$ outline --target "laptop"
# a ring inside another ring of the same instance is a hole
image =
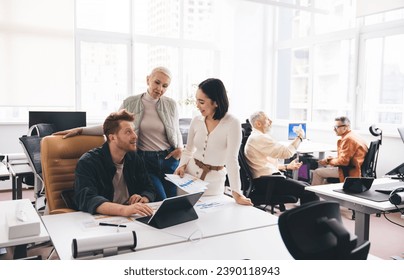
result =
[[[352,193],[361,193],[367,191],[371,188],[374,178],[372,177],[346,177],[343,185],[343,189],[345,192]]]
[[[370,189],[375,178],[369,177],[346,177],[342,189],[335,189],[334,191],[366,199],[378,202],[389,201],[389,195],[375,191]]]
[[[194,208],[194,206],[204,192],[195,192],[197,193],[186,194],[164,199],[161,204],[152,216],[148,216],[142,217],[135,219],[138,221],[159,229],[165,228],[197,219],[199,218]]]
[[[297,136],[296,130],[300,128],[303,129],[304,133],[304,138],[306,138],[306,123],[289,123],[288,126],[288,140],[292,140],[296,138]]]

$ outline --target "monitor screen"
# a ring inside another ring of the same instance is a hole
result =
[[[30,129],[34,125],[41,123],[52,124],[55,130],[55,132],[73,128],[78,127],[86,126],[86,112],[76,111],[29,111],[29,123],[28,125]]]
[[[304,137],[302,138],[306,138],[306,123],[289,123],[288,128],[288,139],[291,140],[295,139],[297,136],[296,130],[300,128],[304,131]]]

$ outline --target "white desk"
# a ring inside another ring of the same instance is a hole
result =
[[[17,164],[8,164],[8,168],[12,179],[12,198],[13,200],[22,198],[22,178],[27,175],[33,174],[32,169],[28,163],[21,163]]]
[[[221,203],[219,206],[203,210],[196,207],[199,219],[160,230],[136,221],[127,223],[127,227],[118,229],[121,231],[136,231],[138,243],[136,250],[138,251],[147,250],[164,246],[187,242],[190,236],[194,239],[226,236],[232,233],[239,233],[253,229],[257,229],[277,225],[278,218],[266,212],[262,211],[250,206],[244,206],[236,204],[232,198],[223,195],[218,197],[202,197],[202,203],[206,203],[217,201]],[[117,231],[117,228],[96,226],[90,227],[84,227],[87,222],[94,220],[93,216],[87,213],[81,212],[75,212],[64,214],[42,216],[42,219],[48,231],[52,241],[58,254],[61,259],[72,259],[71,243],[74,238],[79,238],[97,236],[112,234]]]
[[[325,154],[325,152],[333,152],[337,151],[337,149],[336,144],[329,144],[308,140],[304,140],[299,146],[296,153],[303,154],[319,153],[319,159],[320,159],[324,158]]]
[[[2,162],[0,162],[0,180],[8,180],[10,176],[10,174],[8,170],[6,165]]]
[[[23,200],[0,201],[0,247],[5,247],[16,246],[14,256],[14,258],[21,258],[26,257],[26,245],[32,243],[40,242],[44,242],[49,240],[49,236],[47,231],[42,223],[40,225],[40,234],[38,235],[19,238],[11,239],[8,238],[8,229],[6,225],[5,217],[5,213],[15,211],[18,204],[19,203],[28,201],[32,205],[28,198]],[[35,211],[34,207],[32,206],[32,211]]]
[[[370,240],[369,239],[370,214],[379,213],[393,210],[397,208],[388,201],[381,202],[377,202],[362,198],[347,194],[333,191],[336,189],[342,189],[342,182],[337,184],[319,185],[318,186],[306,187],[306,190],[314,192],[321,197],[326,200],[336,201],[342,206],[350,209],[355,210],[355,233],[358,237],[358,241],[361,243],[366,240]],[[377,179],[373,182],[372,189],[375,189],[376,184],[389,183],[393,183],[398,181],[387,178],[380,178],[382,179]],[[404,208],[403,204],[398,207]]]
[[[298,148],[297,149],[297,153],[300,154],[306,154],[319,153],[319,154],[318,158],[321,159],[325,157],[325,152],[333,152],[337,151],[337,149],[336,144],[328,144],[304,139],[300,144]],[[291,145],[289,144],[293,141],[289,140],[291,141],[280,141],[280,143],[286,146]]]
[[[139,250],[130,253],[108,257],[108,259],[133,260],[131,259],[146,260],[156,260],[160,259],[169,260],[241,260],[245,259],[254,260],[293,260],[284,244],[279,232],[278,225],[270,226],[223,235],[209,238],[205,238],[195,241],[184,242],[172,245],[164,246],[147,250]]]

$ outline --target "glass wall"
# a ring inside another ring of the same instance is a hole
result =
[[[275,46],[276,68],[276,100],[274,109],[279,120],[286,119],[300,120],[316,123],[318,127],[331,123],[336,116],[347,115],[352,119],[354,128],[365,129],[375,123],[392,132],[398,124],[403,125],[404,74],[403,69],[404,60],[400,52],[404,46],[404,14],[403,9],[360,18],[355,17],[356,1],[348,0],[335,1],[327,0],[299,1],[288,1],[297,5],[304,5],[318,9],[309,16],[303,16],[303,12],[296,12],[291,9],[279,8],[277,14],[277,30]]]

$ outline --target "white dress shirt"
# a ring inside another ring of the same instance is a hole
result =
[[[214,166],[224,166],[226,167],[218,171],[212,170],[206,174],[205,181],[209,183],[204,195],[216,195],[223,194],[224,190],[224,185],[227,172],[231,189],[237,193],[242,194],[241,189],[241,184],[239,174],[238,153],[240,148],[242,135],[241,130],[241,123],[233,116],[227,113],[220,121],[218,125],[209,134],[205,122],[205,117],[199,115],[193,119],[190,125],[187,143],[186,147],[183,151],[179,166],[187,165],[185,172],[200,178],[203,170],[196,165],[194,159],[195,158],[206,164]]]
[[[287,146],[283,145],[275,140],[271,135],[262,133],[261,131],[254,129],[253,130],[246,143],[245,148],[245,153],[246,159],[251,169],[254,178],[256,178],[267,175],[271,175],[274,173],[279,172],[278,165],[278,159],[286,159],[292,157],[296,152],[296,148],[291,144]]]

